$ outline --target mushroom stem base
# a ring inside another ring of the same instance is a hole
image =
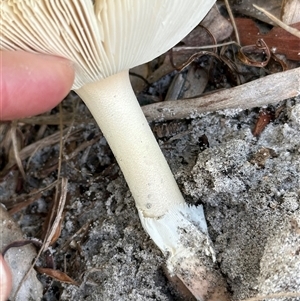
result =
[[[186,204],[180,204],[169,211],[162,217],[158,219],[144,217],[142,212],[139,211],[140,219],[145,230],[167,258],[167,267],[171,275],[176,275],[186,286],[198,300],[225,301],[230,300],[229,295],[226,288],[226,284],[222,276],[218,271],[214,263],[216,259],[214,251],[207,230],[207,226],[202,206],[190,206]]]

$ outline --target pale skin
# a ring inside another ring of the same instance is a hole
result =
[[[8,51],[0,51],[0,120],[10,120],[39,114],[49,110],[56,106],[67,94],[70,90],[74,80],[74,71],[71,62],[64,59],[46,55],[38,55],[25,52],[17,51],[12,52]]]
[[[70,62],[64,59],[51,56],[39,55],[18,51],[11,52],[9,51],[0,51],[0,121],[17,119],[42,113],[51,109],[57,105],[67,94],[70,90],[74,80],[74,71]],[[2,256],[0,254],[0,301],[4,301],[8,298],[11,288],[12,279],[10,270]]]

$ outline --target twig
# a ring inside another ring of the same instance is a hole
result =
[[[41,248],[46,251],[49,247],[56,232],[57,227],[59,224],[62,217],[63,210],[65,206],[66,199],[67,193],[67,189],[68,179],[66,178],[61,178],[60,188],[56,188],[60,193],[60,197],[55,211],[54,209],[55,214],[55,218],[51,225],[49,223],[50,227],[45,240],[43,243],[43,247]]]
[[[264,9],[254,4],[253,5],[254,7],[263,13],[268,17],[276,24],[287,31],[288,32],[297,37],[300,38],[300,31],[286,24],[280,20]]]
[[[294,69],[270,75],[254,81],[229,89],[227,89],[197,98],[186,99],[167,101],[153,104],[142,107],[145,115],[149,121],[162,121],[197,117],[199,114],[209,112],[227,109],[248,109],[256,107],[260,107],[265,105],[278,103],[283,100],[297,96],[300,92],[300,68],[296,68]]]
[[[41,148],[47,146],[49,146],[55,144],[59,142],[60,136],[60,132],[57,132],[40,140],[29,145],[23,148],[19,153],[20,160],[24,160],[32,155],[32,154],[37,148]],[[4,174],[12,167],[16,164],[16,160],[10,160],[4,168],[0,173],[0,175]],[[77,129],[72,132],[72,136],[82,131],[81,129]],[[68,128],[63,131],[64,135],[68,133],[69,129]],[[70,140],[71,139],[67,140],[70,141]]]
[[[55,232],[56,227],[60,220],[66,200],[67,190],[68,179],[62,177],[61,182],[61,194],[57,211],[57,214],[55,219],[52,225],[50,232],[49,232],[47,237],[43,243],[34,261],[31,266],[27,272],[24,276],[22,280],[19,284],[13,297],[13,299],[15,299],[21,287],[25,281],[36,264],[41,254],[45,249],[46,251],[45,245],[48,248],[50,242]]]
[[[199,46],[177,46],[173,48],[172,49],[173,52],[185,50],[203,50],[208,49],[221,47],[230,45],[235,44],[236,46],[237,42],[233,41],[229,41],[229,42],[220,43],[211,45]]]
[[[16,163],[23,178],[24,179],[26,178],[24,168],[23,169],[22,161],[20,157],[20,153],[18,144],[17,133],[16,135],[17,127],[17,121],[13,121],[12,123],[11,130],[11,135],[12,147],[14,155],[14,158]]]
[[[236,39],[238,44],[240,45],[240,40],[239,35],[236,24],[234,18],[230,5],[228,1],[229,0],[225,0],[225,5],[231,21],[232,23],[233,28],[235,33]]]
[[[57,180],[55,181],[49,185],[40,189],[33,191],[32,192],[28,194],[24,194],[16,196],[15,196],[7,201],[4,202],[5,206],[9,209],[9,214],[12,215],[24,208],[30,204],[46,191],[51,189],[57,185]]]

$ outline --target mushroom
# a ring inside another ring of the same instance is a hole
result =
[[[190,275],[195,266],[195,261],[201,268],[201,276],[193,275],[206,283],[205,293],[201,292],[199,298],[205,296],[213,285],[203,278],[214,273],[210,263],[214,258],[214,253],[208,236],[206,223],[202,207],[191,206],[187,205],[178,187],[170,169],[158,145],[132,90],[129,79],[129,69],[149,61],[163,53],[176,44],[200,22],[216,0],[67,0],[3,0],[0,7],[2,32],[0,39],[1,50],[21,50],[64,57],[72,61],[76,72],[73,88],[86,104],[95,118],[111,148],[123,173],[135,201],[142,225],[151,238],[166,256],[169,270],[179,274],[180,267],[184,271],[188,268]],[[193,284],[193,279],[187,280]]]

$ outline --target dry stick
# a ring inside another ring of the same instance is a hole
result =
[[[25,173],[21,160],[19,153],[19,149],[17,136],[16,132],[17,128],[17,121],[13,121],[12,123],[11,130],[11,137],[12,145],[14,156],[14,158],[21,174],[24,180],[26,178]]]
[[[32,116],[32,117],[20,119],[19,121],[23,123],[29,124],[48,125],[59,125],[60,121],[59,113],[57,113],[58,114]],[[86,117],[79,114],[75,115],[74,117],[74,112],[70,113],[66,112],[64,114],[64,119],[63,121],[64,125],[68,125],[69,126],[73,124],[82,124],[95,123],[94,119],[91,117]]]
[[[43,195],[41,193],[39,194],[35,194],[35,196],[30,198],[26,198],[26,200],[19,204],[15,206],[7,212],[11,215],[12,215],[20,211],[28,206],[34,202]]]
[[[46,241],[44,241],[35,259],[20,283],[19,284],[14,295],[12,299],[14,300],[18,294],[19,291],[21,287],[28,277],[30,273],[33,269],[41,255],[41,254],[45,249],[45,244],[48,248],[48,244],[54,234],[53,230],[57,225],[58,224],[64,208],[66,200],[67,190],[68,179],[66,178],[61,178],[61,183],[60,181],[61,189],[61,194],[59,202],[58,211],[58,213],[49,232],[49,234]]]
[[[247,109],[264,106],[270,104],[275,104],[285,99],[291,98],[300,94],[300,68],[296,68],[291,70],[274,74],[230,89],[225,89],[219,92],[195,98],[186,99],[162,102],[149,105],[143,107],[143,111],[149,122],[150,121],[161,121],[178,119],[193,118],[198,116],[202,113],[210,112],[227,109]]]
[[[225,5],[231,21],[235,34],[236,39],[238,44],[240,45],[240,43],[239,32],[238,32],[234,17],[228,0],[225,0]]]
[[[55,192],[54,203],[54,208],[56,205],[58,200],[59,190],[59,183],[61,175],[61,171],[62,159],[64,143],[63,142],[63,119],[62,106],[60,102],[59,106],[59,110],[60,114],[59,113],[60,119],[59,130],[60,134],[59,145],[58,167],[57,176],[57,184]],[[50,233],[51,223],[53,219],[55,212],[55,210],[54,209],[51,213],[50,222],[48,226],[46,238],[47,241],[47,236],[49,239]],[[44,244],[43,246],[45,249],[45,241],[42,243]]]
[[[60,128],[59,151],[58,162],[57,179],[57,183],[55,191],[54,202],[51,213],[48,226],[46,233],[45,239],[43,242],[42,250],[46,250],[49,246],[56,229],[56,225],[58,224],[57,217],[61,217],[65,202],[67,190],[67,179],[62,178],[61,185],[60,184],[62,161],[63,149],[64,145],[63,140],[63,119],[62,106],[60,102],[59,106],[60,118],[59,130]],[[59,193],[61,193],[60,202],[58,199]],[[61,202],[63,204],[61,207]],[[64,195],[64,198],[61,196]],[[55,217],[54,219],[54,215],[56,215]]]
[[[258,6],[254,4],[252,5],[258,10],[263,13],[277,25],[279,26],[288,32],[297,37],[300,38],[300,31],[286,24],[277,18],[267,11],[261,7]]]
[[[47,186],[29,193],[30,194],[23,194],[18,196],[14,196],[13,201],[11,201],[11,199],[5,202],[5,206],[9,209],[9,214],[12,215],[19,211],[19,210],[24,208],[31,204],[31,200],[37,200],[35,199],[44,193],[42,192],[44,192],[51,189],[55,186],[57,185],[57,180]],[[28,199],[28,201],[23,200],[25,199]],[[15,208],[18,207],[17,209]]]
[[[61,181],[60,190],[59,187],[56,187],[57,191],[61,190],[60,191],[61,194],[59,200],[57,198],[58,203],[55,210],[56,214],[55,218],[52,222],[52,223],[49,227],[46,238],[41,249],[43,251],[48,249],[51,243],[56,231],[56,229],[59,224],[62,217],[63,211],[65,206],[67,194],[67,190],[68,180],[67,178],[61,178]]]
[[[175,52],[187,50],[196,50],[194,51],[209,49],[214,48],[231,45],[235,44],[236,45],[240,45],[235,41],[229,41],[227,42],[210,45],[200,46],[177,46],[172,48],[172,51]],[[22,119],[22,121],[25,120],[27,119]]]
[[[194,117],[198,114],[226,109],[249,109],[264,106],[270,104],[275,104],[285,99],[297,96],[300,92],[300,68],[290,70],[267,76],[262,78],[233,88],[226,89],[203,96],[187,99],[183,99],[161,102],[143,106],[142,109],[149,122],[190,118]],[[40,124],[51,122],[58,125],[58,117],[46,116],[42,122],[39,116],[28,119],[22,119],[22,122]],[[88,123],[93,122],[91,118],[78,118],[77,123]],[[24,153],[22,149],[21,154]]]
[[[25,147],[18,153],[20,160],[24,160],[32,155],[32,154],[37,148],[41,148],[47,146],[49,146],[55,144],[59,141],[60,137],[60,132],[58,132],[51,135],[33,143]],[[5,173],[16,164],[16,160],[10,160],[4,168],[0,173],[0,175]],[[72,136],[82,131],[81,129],[77,129],[72,132]],[[68,128],[62,131],[64,135],[68,133],[69,129]],[[70,140],[71,139],[67,140],[70,141]]]

